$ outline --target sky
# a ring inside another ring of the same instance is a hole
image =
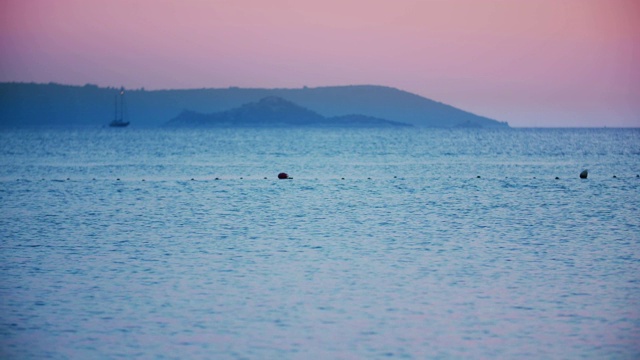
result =
[[[640,127],[640,0],[209,0],[0,0],[0,82],[26,82],[110,86],[153,89],[246,87],[289,88],[368,84],[391,86],[519,127]]]

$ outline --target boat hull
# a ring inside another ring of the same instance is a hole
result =
[[[114,121],[109,124],[110,127],[125,127],[129,125],[129,122]]]

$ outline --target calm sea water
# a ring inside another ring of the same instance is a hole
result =
[[[406,130],[249,130],[175,131],[127,128],[88,130],[4,130],[0,134],[0,359],[170,358],[263,359],[492,358],[640,358],[640,130],[622,129]],[[293,180],[276,180],[280,171],[287,171]],[[588,167],[589,179],[581,180],[577,174]]]

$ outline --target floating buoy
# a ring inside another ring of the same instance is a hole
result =
[[[588,176],[588,170],[586,169],[582,171],[579,176],[580,176],[581,179],[586,179]]]
[[[282,172],[278,174],[278,179],[289,179],[289,177],[287,173]]]

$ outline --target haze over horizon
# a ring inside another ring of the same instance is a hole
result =
[[[230,1],[106,0],[85,1],[79,0],[3,0],[0,4],[0,82],[27,82],[109,86],[152,89],[248,87],[257,88],[290,88],[369,84],[389,86],[410,92],[515,126],[564,127],[640,127],[640,4],[634,0],[551,0],[527,1],[483,0],[413,0],[387,1],[379,0],[273,1],[243,0]]]

